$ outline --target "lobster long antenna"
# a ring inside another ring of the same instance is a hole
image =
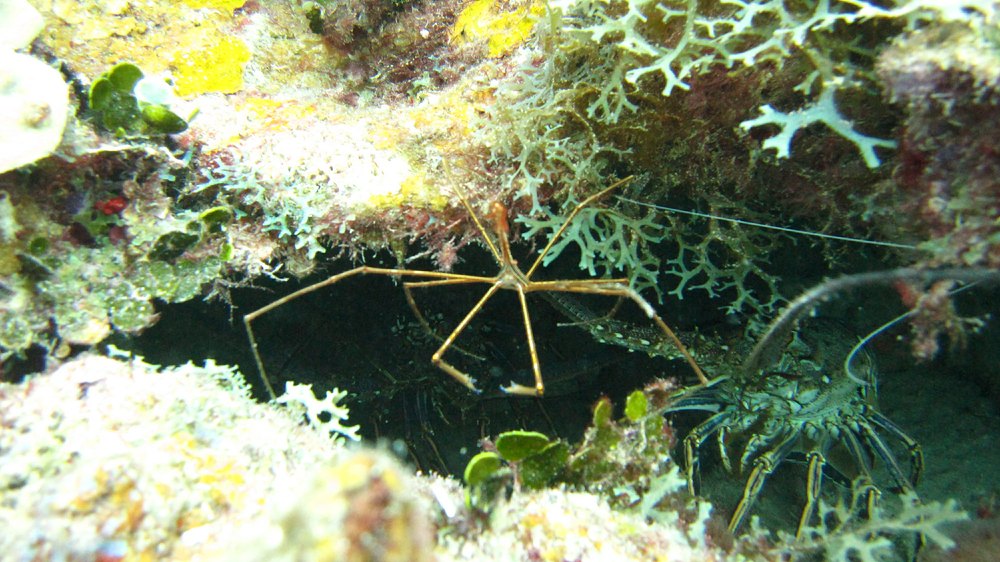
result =
[[[750,376],[763,370],[778,360],[792,332],[800,319],[837,293],[862,287],[883,285],[902,280],[926,285],[943,280],[953,280],[965,283],[1000,284],[1000,270],[980,268],[953,268],[935,269],[899,268],[890,270],[848,275],[828,280],[807,291],[791,302],[771,323],[752,351],[741,370],[741,376]]]
[[[621,196],[617,196],[619,200],[658,210],[666,211],[672,213],[681,214],[758,228],[774,230],[791,234],[802,235],[845,242],[871,245],[901,249],[916,250],[917,245],[871,240],[860,238],[829,234],[812,231],[774,225],[752,221],[721,216],[713,214],[658,205]]]

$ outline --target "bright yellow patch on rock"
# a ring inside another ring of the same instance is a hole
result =
[[[376,208],[395,208],[407,204],[417,207],[422,207],[439,211],[444,209],[448,204],[448,198],[441,194],[437,187],[427,182],[423,174],[417,173],[406,178],[401,184],[398,192],[371,196],[368,202],[369,206]]]
[[[188,97],[206,93],[235,93],[243,88],[243,67],[250,58],[250,51],[242,41],[233,37],[221,36],[206,39],[203,45],[193,44],[187,49],[175,53],[172,62],[174,68],[175,90],[180,97]]]
[[[195,8],[209,8],[226,11],[232,11],[243,6],[245,4],[245,0],[184,0],[184,3],[189,6]]]
[[[497,12],[497,0],[476,0],[466,7],[459,15],[451,32],[451,41],[457,43],[485,41],[488,46],[488,57],[497,58],[509,53],[529,37],[539,16],[543,13],[544,8],[540,2],[533,2],[509,12]]]

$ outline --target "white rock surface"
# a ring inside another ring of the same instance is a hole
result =
[[[69,107],[69,93],[68,86],[59,72],[41,60],[31,56],[7,50],[0,50],[0,104],[4,109],[0,114],[0,172],[10,170],[33,162],[53,152],[59,145],[67,122]]]

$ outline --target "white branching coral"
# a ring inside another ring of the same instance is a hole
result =
[[[584,16],[585,25],[570,24],[566,29],[587,36],[592,42],[614,44],[625,67],[624,80],[633,85],[648,74],[662,74],[664,97],[676,90],[689,90],[692,78],[718,67],[752,66],[768,60],[780,67],[796,53],[803,53],[815,69],[794,89],[812,99],[799,109],[783,113],[766,104],[760,107],[761,115],[740,124],[745,129],[771,124],[781,128],[781,134],[765,143],[763,149],[776,149],[778,158],[788,158],[794,133],[813,123],[823,123],[856,146],[869,169],[882,164],[873,148],[895,148],[895,142],[864,135],[842,114],[835,101],[836,92],[867,86],[869,80],[865,71],[831,50],[829,37],[839,28],[875,19],[903,20],[910,29],[929,21],[997,22],[998,4],[995,0],[897,0],[887,7],[863,0],[817,0],[795,3],[784,0],[725,0],[715,12],[709,13],[699,0],[580,0],[558,3],[563,10]],[[605,88],[602,98],[625,90]]]
[[[866,82],[864,71],[845,61],[817,36],[832,33],[836,27],[858,23],[874,17],[894,17],[896,12],[872,13],[864,2],[839,0],[812,0],[794,8],[785,0],[744,1],[734,0],[723,2],[720,10],[708,14],[698,0],[582,0],[574,4],[575,13],[582,14],[589,23],[566,30],[587,35],[593,42],[614,44],[626,69],[623,79],[633,85],[648,74],[661,74],[664,84],[662,95],[669,96],[676,90],[690,90],[690,79],[719,67],[732,68],[770,62],[780,67],[796,53],[803,53],[815,68],[795,89],[816,101],[807,103],[800,111],[780,112],[767,105],[761,107],[762,115],[741,124],[744,129],[765,125],[777,125],[783,130],[778,139],[764,145],[764,149],[776,149],[780,158],[789,157],[791,139],[797,131],[815,122],[823,123],[857,146],[867,166],[873,169],[882,163],[872,147],[894,148],[894,141],[865,136],[856,130],[853,123],[841,114],[834,100],[834,92],[863,86]]]
[[[346,421],[349,414],[348,408],[339,403],[348,393],[337,388],[327,392],[323,399],[317,399],[312,390],[312,384],[299,384],[288,380],[285,393],[276,399],[277,403],[284,404],[291,409],[299,411],[307,417],[310,425],[316,429],[327,432],[336,440],[346,438],[355,441],[360,441],[359,426],[344,426],[341,422]]]
[[[857,515],[857,494],[851,506],[840,503],[831,506],[820,500],[820,523],[814,527],[807,527],[799,539],[780,532],[784,546],[780,548],[795,559],[808,553],[823,551],[825,560],[836,562],[850,562],[856,560],[864,562],[875,562],[886,559],[897,549],[891,537],[912,537],[947,550],[956,544],[941,530],[952,523],[968,519],[968,514],[961,510],[953,499],[942,502],[923,503],[912,493],[900,495],[901,504],[895,513],[891,513],[882,505],[876,505],[866,519]]]

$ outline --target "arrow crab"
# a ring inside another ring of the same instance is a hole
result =
[[[1000,271],[957,269],[927,270],[901,269],[842,277],[821,284],[792,302],[774,321],[736,374],[719,376],[707,384],[684,389],[676,394],[663,412],[704,411],[712,414],[690,431],[683,441],[689,491],[694,494],[699,462],[699,450],[713,436],[724,468],[731,473],[735,465],[747,478],[741,497],[730,519],[729,530],[737,532],[746,519],[770,474],[793,454],[803,454],[807,464],[806,501],[798,522],[797,536],[801,536],[816,511],[826,467],[853,479],[856,489],[866,491],[869,504],[877,499],[880,489],[874,484],[873,467],[876,461],[883,464],[897,489],[915,495],[914,489],[923,468],[923,457],[919,444],[877,409],[877,374],[873,358],[863,347],[872,337],[907,314],[884,326],[856,344],[846,339],[843,332],[827,322],[799,330],[799,321],[834,293],[859,287],[903,281],[924,284],[950,279],[968,283],[1000,282]],[[905,472],[887,440],[900,441],[909,453],[909,472]],[[735,463],[731,453],[736,443],[742,446]]]
[[[522,269],[511,253],[510,230],[507,218],[508,210],[502,203],[494,202],[490,213],[493,235],[489,234],[476,212],[461,191],[456,189],[457,196],[496,262],[499,270],[492,276],[472,275],[419,269],[360,266],[337,274],[298,290],[244,316],[244,324],[261,380],[272,400],[275,395],[259,351],[252,324],[259,317],[294,300],[357,275],[381,275],[400,280],[410,308],[423,327],[442,342],[431,358],[431,363],[474,393],[480,392],[473,377],[445,359],[445,353],[457,348],[455,342],[492,297],[502,289],[517,293],[534,381],[531,386],[513,382],[500,389],[507,394],[530,396],[543,396],[545,389],[527,298],[528,293],[555,293],[601,295],[618,298],[614,311],[622,301],[631,301],[657,327],[659,337],[675,346],[702,383],[708,383],[707,378],[685,346],[648,301],[632,288],[627,278],[607,279],[598,278],[586,279],[536,280],[532,277],[540,268],[549,253],[581,211],[632,180],[630,175],[580,201],[567,216],[561,227],[553,234],[528,268]],[[429,325],[413,299],[412,289],[457,285],[484,285],[489,288],[446,337],[439,336]]]

